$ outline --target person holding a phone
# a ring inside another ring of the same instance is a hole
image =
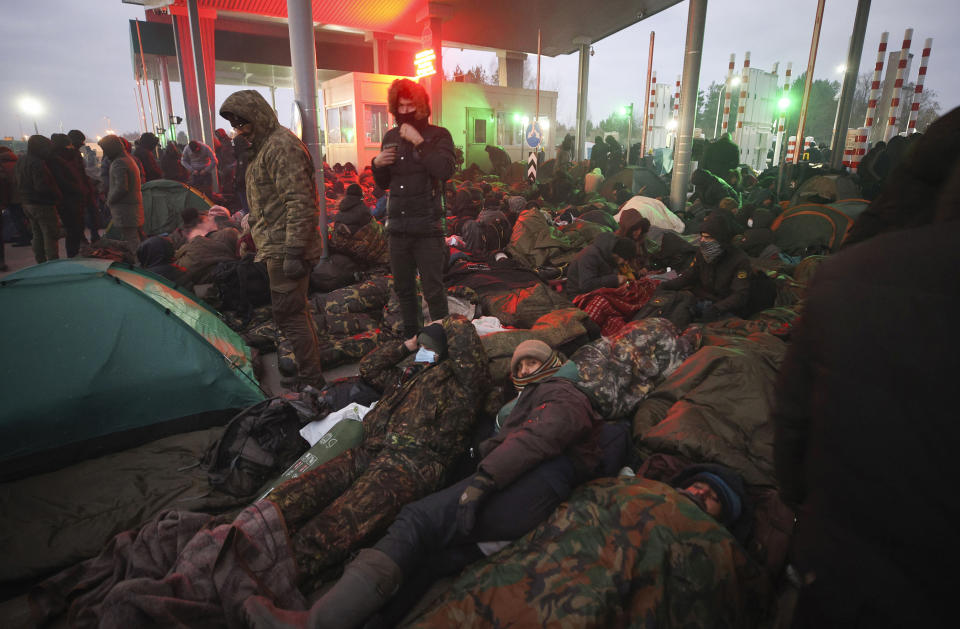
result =
[[[451,134],[445,128],[429,124],[430,109],[429,98],[423,86],[407,79],[398,79],[392,83],[388,93],[389,110],[397,124],[385,134],[380,152],[372,161],[373,176],[378,187],[389,192],[386,223],[389,240],[391,268],[394,278],[394,287],[400,302],[405,339],[415,335],[422,326],[423,315],[416,281],[418,272],[430,319],[442,319],[448,315],[443,273],[447,257],[443,229],[443,183],[453,175],[455,167],[455,152]]]

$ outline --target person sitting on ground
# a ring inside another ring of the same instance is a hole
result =
[[[619,226],[615,234],[620,237],[628,238],[637,244],[637,255],[631,263],[637,277],[646,275],[649,269],[650,255],[647,249],[646,240],[651,228],[650,220],[641,215],[637,209],[629,208],[620,213]]]
[[[731,244],[732,232],[726,219],[718,212],[712,212],[700,226],[700,247],[690,265],[675,279],[660,284],[661,290],[690,290],[695,300],[692,315],[695,321],[709,322],[728,317],[743,315],[750,298],[750,279],[751,269],[749,257],[742,251]],[[683,328],[689,321],[675,323]]]
[[[518,345],[511,358],[511,378],[521,394],[501,410],[496,420],[496,433],[479,445],[481,459],[476,472],[458,483],[404,506],[386,534],[371,548],[361,550],[356,559],[346,566],[341,578],[306,612],[280,612],[285,621],[312,627],[355,627],[381,607],[403,582],[415,576],[423,564],[441,553],[460,559],[448,562],[454,572],[481,556],[476,543],[516,540],[541,523],[578,485],[595,477],[602,457],[598,439],[602,422],[586,395],[569,379],[576,376],[576,366],[569,362],[565,368],[556,352],[539,340],[529,340]],[[274,626],[278,613],[267,599],[255,596],[245,606],[252,626]]]
[[[137,251],[137,256],[140,266],[149,271],[166,278],[181,286],[191,289],[192,285],[189,281],[185,281],[186,269],[173,263],[175,250],[171,240],[164,236],[154,236],[144,240],[140,245]]]
[[[351,234],[354,234],[373,219],[370,211],[363,201],[363,192],[359,184],[353,183],[348,186],[346,190],[346,195],[340,203],[334,222],[338,224],[342,224],[348,227]]]
[[[636,242],[627,238],[619,237],[609,231],[598,235],[593,242],[578,253],[568,266],[566,290],[570,296],[584,294],[599,288],[615,288],[626,283],[630,278],[619,271],[622,264],[635,258],[637,254]]]
[[[774,243],[774,236],[771,226],[774,220],[773,213],[768,209],[760,207],[753,209],[746,221],[747,227],[743,234],[735,236],[732,242],[750,256],[759,257],[764,250]]]
[[[384,390],[382,397],[364,418],[362,443],[319,467],[279,486],[267,497],[284,516],[303,587],[310,587],[357,549],[382,535],[404,505],[444,487],[453,464],[466,450],[479,410],[483,407],[492,382],[486,356],[474,326],[461,315],[450,315],[440,322],[435,322],[404,342],[388,341],[363,358],[359,366],[360,376],[373,387]],[[403,361],[414,353],[413,364]]]
[[[724,198],[732,198],[739,205],[740,195],[728,182],[715,174],[702,168],[698,168],[691,177],[691,181],[695,186],[695,192],[689,199],[694,202],[699,201],[702,206],[709,209],[716,209]]]

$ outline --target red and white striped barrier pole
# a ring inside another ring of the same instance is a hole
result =
[[[906,66],[912,41],[913,29],[908,27],[905,32],[897,69],[894,86],[892,92],[887,123],[883,138],[885,142],[889,141],[893,136],[897,134],[897,116],[900,105],[901,95],[905,71]]]
[[[779,165],[785,129],[786,117],[786,112],[781,110],[777,125],[776,142],[775,146],[773,166]],[[785,74],[785,83],[783,89],[783,95],[785,96],[789,93],[792,69],[792,62],[788,62]]]
[[[792,162],[796,149],[796,136],[789,136],[787,146],[787,151],[786,155],[785,162]]]
[[[877,59],[870,88],[868,103],[864,125],[867,131],[868,138],[871,130],[874,125],[878,101],[881,91],[881,83],[882,73],[885,61],[889,32],[882,32],[879,45]]]
[[[916,132],[916,126],[919,109],[919,102],[922,92],[932,46],[932,38],[927,38],[924,43],[918,77],[914,91],[914,95],[908,122],[907,133],[908,135]]]
[[[750,59],[750,52],[746,51],[745,56],[741,80],[741,88],[738,103],[738,117],[736,131],[735,143],[739,145],[741,143],[743,123],[747,98],[747,90],[749,77]]]
[[[722,119],[721,134],[722,135],[728,132],[730,112],[731,108],[731,87],[730,83],[733,77],[735,66],[735,54],[731,54],[728,67],[728,73],[725,84],[724,94],[723,117]]]
[[[655,69],[652,73],[650,88],[648,108],[648,129],[647,127],[648,134],[652,134],[654,125],[656,106],[656,72]]]
[[[678,123],[679,117],[680,96],[681,92],[680,93],[681,76],[677,75],[675,86],[674,103],[673,113],[674,129]]]
[[[851,158],[851,172],[857,172],[860,163],[865,155],[868,135],[868,130],[865,126],[858,129],[858,134],[856,140],[856,144],[854,153]]]

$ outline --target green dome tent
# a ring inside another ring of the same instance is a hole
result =
[[[182,292],[160,276],[108,260],[75,258],[48,262],[13,273],[0,281],[0,304],[5,332],[0,338],[2,404],[0,408],[0,477],[7,478],[49,469],[172,434],[223,423],[236,411],[265,399],[253,373],[249,350],[241,338],[221,321],[216,313],[190,294]]]
[[[774,234],[774,243],[785,253],[792,255],[807,255],[835,252],[844,241],[854,221],[841,210],[829,205],[815,204],[805,204],[789,208],[776,218],[771,227]]]
[[[206,213],[214,203],[197,189],[178,181],[159,179],[144,183],[141,188],[144,208],[144,222],[143,231],[147,237],[172,232],[182,224],[181,211],[187,208],[196,208],[201,215]],[[110,224],[107,229],[106,235],[111,238],[121,238],[119,231]]]

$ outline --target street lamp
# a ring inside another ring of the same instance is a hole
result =
[[[24,114],[33,119],[35,132],[38,136],[39,134],[38,126],[36,120],[37,116],[42,115],[44,108],[43,104],[38,100],[28,95],[24,95],[19,100],[19,108]]]

